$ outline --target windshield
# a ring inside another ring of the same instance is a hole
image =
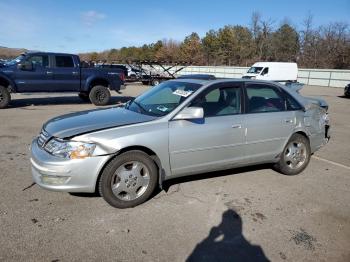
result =
[[[10,60],[11,61],[5,63],[5,65],[9,66],[14,65],[22,61],[25,57],[24,55],[21,55],[15,58],[16,59]]]
[[[258,74],[260,73],[263,68],[264,67],[251,67],[247,72],[247,73]]]
[[[144,93],[131,102],[128,102],[125,107],[129,110],[139,113],[154,116],[160,117],[166,115],[172,111],[187,98],[191,96],[194,92],[200,88],[201,84],[172,81],[166,81]]]

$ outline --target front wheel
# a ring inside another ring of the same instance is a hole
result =
[[[286,175],[296,175],[302,172],[307,166],[310,160],[311,155],[311,151],[309,141],[306,137],[300,134],[294,134],[290,139],[287,144],[283,151],[279,162],[274,165],[275,169],[280,172]]]
[[[0,109],[6,108],[10,102],[11,100],[11,96],[9,91],[4,86],[0,86]]]
[[[89,98],[92,103],[97,106],[103,106],[108,104],[110,100],[111,96],[110,92],[108,88],[108,87],[97,85],[99,86],[94,86],[91,90],[89,94]]]
[[[118,208],[130,208],[145,202],[152,194],[157,184],[158,173],[154,161],[145,153],[141,151],[130,151],[117,156],[111,161],[104,170],[99,181],[99,192],[106,202],[112,206]]]

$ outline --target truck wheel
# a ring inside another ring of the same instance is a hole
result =
[[[111,95],[109,90],[108,87],[97,85],[99,86],[94,86],[91,90],[89,96],[90,100],[94,105],[99,106],[103,106],[108,104],[110,100]]]
[[[307,166],[310,160],[311,155],[311,151],[310,146],[308,139],[304,136],[300,134],[294,134],[288,142],[281,155],[280,161],[274,165],[275,169],[283,174],[288,175],[296,175],[302,172]]]
[[[90,99],[89,100],[89,95],[86,93],[82,92],[78,94],[79,98],[83,100],[84,101],[89,101]]]
[[[160,84],[162,82],[158,79],[153,79],[151,83],[152,86],[156,86]]]
[[[145,202],[152,194],[157,184],[158,178],[158,173],[157,168],[153,160],[145,152],[134,150],[136,151],[129,151],[117,156],[106,166],[102,173],[98,186],[99,192],[106,202],[107,202],[112,206],[118,208],[130,208]]]
[[[0,109],[6,108],[10,102],[11,100],[11,96],[8,90],[4,86],[0,86]]]

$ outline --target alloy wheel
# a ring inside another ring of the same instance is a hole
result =
[[[287,165],[292,169],[296,169],[302,166],[305,162],[307,158],[307,152],[306,147],[303,143],[299,142],[290,142],[285,151],[285,156],[284,158]]]
[[[144,194],[147,189],[149,185],[150,179],[150,174],[148,169],[143,163],[136,161],[132,161],[121,165],[115,172],[112,178],[111,183],[111,188],[114,195],[119,199],[126,201],[130,201],[134,200]]]

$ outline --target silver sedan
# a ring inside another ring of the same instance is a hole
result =
[[[45,123],[39,136],[33,140],[31,147],[31,159],[33,179],[39,186],[50,190],[70,192],[99,192],[110,205],[120,208],[132,207],[142,203],[148,199],[157,186],[162,186],[163,181],[173,178],[212,171],[265,163],[271,163],[273,168],[286,175],[295,175],[303,171],[309,163],[311,154],[328,142],[330,129],[327,111],[328,107],[324,100],[304,97],[287,87],[273,82],[246,80],[207,80],[179,79],[165,82],[149,90],[121,107],[91,110],[57,117]]]

